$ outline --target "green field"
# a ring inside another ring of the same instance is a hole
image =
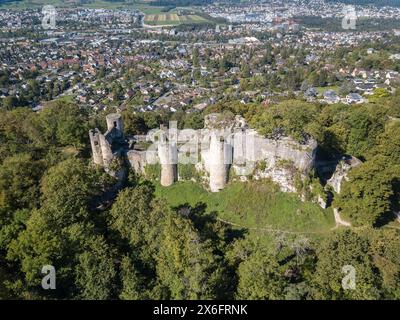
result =
[[[134,3],[136,4],[132,4],[132,7],[142,12],[147,15],[158,14],[159,14],[166,13],[162,11],[166,8],[165,7],[159,6],[152,6],[148,4],[144,3]]]
[[[229,184],[227,188],[219,193],[210,193],[194,182],[180,182],[168,188],[156,186],[156,195],[166,199],[169,204],[175,207],[186,204],[193,207],[200,203],[205,204],[207,213],[215,212],[219,218],[234,225],[255,231],[270,233],[278,233],[316,235],[328,234],[335,225],[332,210],[322,210],[318,205],[308,202],[303,202],[294,194],[286,194],[279,191],[275,185],[267,181],[242,183],[238,182]]]

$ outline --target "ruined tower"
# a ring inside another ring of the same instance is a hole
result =
[[[122,115],[117,113],[112,113],[114,114],[109,114],[106,116],[107,128],[107,133],[104,135],[111,134],[112,134],[112,138],[115,139],[123,139],[124,135],[123,123],[122,119]]]
[[[103,166],[103,159],[101,146],[100,141],[101,132],[97,129],[95,129],[89,131],[89,135],[91,144],[93,158],[93,162],[97,165]]]
[[[171,140],[169,135],[166,131],[162,126],[161,131],[160,139],[158,145],[158,155],[160,160],[161,168],[161,182],[160,180],[161,185],[166,187],[170,186],[176,182],[178,174],[177,171],[178,154],[177,143],[176,141]]]
[[[224,138],[214,132],[211,136],[209,154],[209,164],[210,184],[210,188],[212,192],[218,192],[225,188],[228,181],[229,169],[231,150],[230,146],[226,143]]]
[[[106,116],[107,128],[107,132],[103,135],[97,128],[89,131],[90,138],[93,157],[93,161],[95,164],[103,166],[107,170],[109,166],[114,159],[120,155],[120,151],[124,144],[123,124],[121,115],[114,113]]]

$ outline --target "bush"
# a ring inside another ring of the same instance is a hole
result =
[[[189,181],[193,179],[196,181],[200,180],[199,179],[199,175],[195,167],[195,165],[191,164],[179,164],[178,167],[178,174],[180,179],[183,180]]]
[[[145,167],[145,174],[146,178],[152,181],[159,181],[161,177],[161,166],[158,162],[157,164],[150,164]]]
[[[257,162],[256,167],[256,169],[262,172],[264,172],[267,168],[267,162],[264,160],[260,160],[262,161]]]

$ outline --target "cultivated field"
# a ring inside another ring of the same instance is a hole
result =
[[[146,15],[145,20],[145,24],[150,25],[176,25],[184,23],[203,23],[207,22],[207,20],[197,15],[179,15],[175,13],[162,13],[158,14],[150,14]]]

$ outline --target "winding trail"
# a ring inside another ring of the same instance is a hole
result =
[[[301,232],[277,229],[270,227],[261,228],[251,227],[244,226],[236,223],[219,218],[215,218],[219,221],[226,224],[233,226],[238,227],[249,230],[260,231],[270,233],[285,234],[298,235],[317,234],[315,235],[322,234],[328,234],[337,229],[341,226],[345,226],[340,224],[337,223],[335,227],[327,231],[317,231]],[[368,228],[368,226],[352,227],[350,223],[350,226],[346,226],[346,227],[351,229],[355,231],[358,231],[363,230]],[[400,230],[400,227],[394,226],[384,226],[381,228],[386,228]]]
[[[219,218],[217,218],[217,220],[229,225],[242,228],[245,229],[251,230],[260,231],[271,233],[290,234],[296,235],[296,234],[300,235],[301,234],[327,234],[331,232],[329,231],[311,231],[307,232],[283,230],[279,229],[275,229],[271,227],[261,228],[249,227],[245,226],[232,222]]]
[[[339,226],[350,227],[352,226],[351,223],[346,221],[341,218],[340,213],[338,209],[334,208],[333,210],[334,214],[334,219],[335,217],[336,226],[331,230],[337,229]]]

